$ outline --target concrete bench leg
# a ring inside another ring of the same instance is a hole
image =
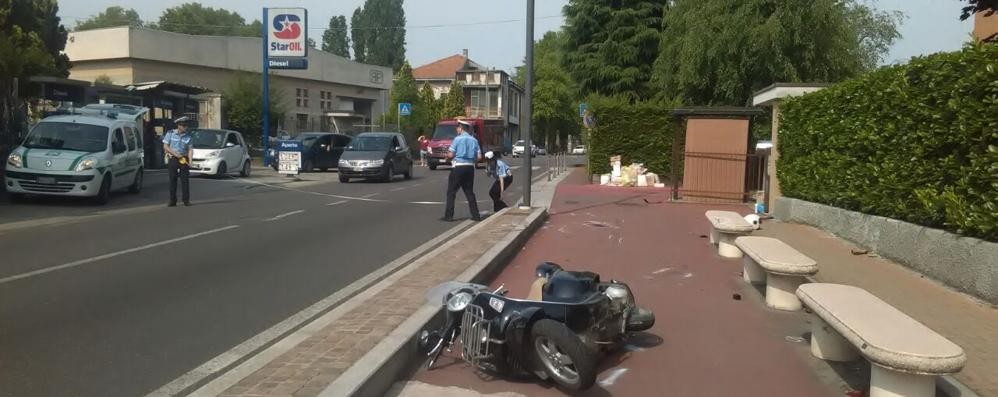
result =
[[[765,284],[767,276],[765,270],[753,259],[749,256],[743,256],[743,278],[747,283],[754,284]]]
[[[881,367],[877,365],[871,365],[870,397],[934,397],[936,390],[935,375],[920,375],[904,373]]]
[[[802,307],[802,303],[796,295],[796,292],[799,286],[804,283],[803,277],[797,276],[791,276],[776,274],[767,274],[766,285],[766,298],[767,306],[775,309],[789,311],[799,311]]]
[[[712,227],[710,230],[709,235],[709,240],[710,244],[718,244],[719,239],[717,230]]]
[[[812,326],[811,345],[812,355],[817,358],[825,360],[841,362],[849,362],[859,360],[859,354],[850,342],[845,339],[836,331],[817,315],[811,315]]]
[[[718,248],[718,254],[723,257],[730,258],[742,258],[744,253],[734,244],[734,240],[739,236],[737,234],[727,233],[719,233]]]

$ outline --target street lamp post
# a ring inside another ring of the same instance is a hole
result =
[[[525,183],[525,187],[522,206],[530,208],[531,203],[532,165],[532,141],[531,137],[532,117],[532,100],[534,76],[533,60],[534,28],[534,0],[527,0],[526,33],[526,52],[525,61],[526,77],[524,118],[525,152],[525,167],[526,172]]]

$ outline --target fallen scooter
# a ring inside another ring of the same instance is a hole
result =
[[[431,370],[443,350],[450,350],[456,340],[460,340],[462,358],[478,368],[504,375],[523,373],[533,374],[544,380],[551,379],[563,389],[570,392],[588,389],[594,384],[598,362],[603,355],[621,346],[631,333],[649,329],[654,325],[655,317],[651,311],[638,307],[627,284],[612,280],[603,283],[597,273],[566,271],[556,264],[547,262],[537,265],[535,280],[526,299],[509,298],[503,286],[491,291],[487,286],[471,283],[449,282],[434,287],[426,296],[433,303],[446,307],[446,321],[439,330],[423,330],[418,341],[428,357],[427,368]]]

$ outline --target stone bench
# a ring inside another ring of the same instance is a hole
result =
[[[935,376],[959,372],[967,360],[962,348],[863,289],[846,285],[819,283],[802,284],[797,291],[797,295],[814,314],[812,321],[811,351],[815,357],[835,361],[851,361],[858,358],[857,352],[871,362],[870,397],[931,397],[935,395]]]
[[[818,272],[818,267],[816,262],[780,240],[768,237],[744,236],[735,238],[735,245],[746,255],[743,259],[743,277],[745,281],[754,284],[766,284],[766,302],[769,307],[781,310],[796,311],[801,309],[801,303],[796,294],[798,287],[805,282],[804,277],[813,275]]]
[[[742,216],[735,212],[727,211],[709,210],[705,214],[712,226],[710,232],[710,243],[718,245],[718,254],[723,257],[732,258],[742,258],[742,252],[734,244],[735,237],[751,233],[754,229],[752,225],[745,220]]]

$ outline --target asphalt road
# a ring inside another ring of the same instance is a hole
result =
[[[438,221],[443,211],[444,189],[448,172],[417,168],[414,179],[383,183],[354,182],[341,185],[333,175],[305,175],[312,182],[287,182],[258,174],[249,180],[194,178],[192,185],[193,207],[165,208],[167,179],[163,173],[148,173],[142,195],[117,194],[108,207],[95,207],[72,200],[39,200],[28,204],[0,205],[0,396],[136,396],[150,392],[457,225]],[[492,210],[487,191],[490,183],[480,171],[475,186],[482,211]],[[511,206],[522,194],[523,170],[514,159],[515,183],[508,195]],[[468,217],[467,206],[459,192],[456,217]]]

